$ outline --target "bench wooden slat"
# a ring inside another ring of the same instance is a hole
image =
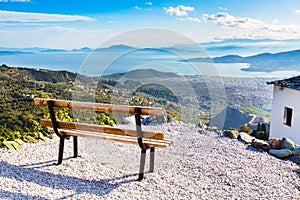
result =
[[[136,106],[119,105],[107,104],[100,103],[82,102],[72,101],[68,100],[48,99],[38,98],[34,98],[34,101],[35,105],[42,106],[48,106],[48,101],[52,101],[54,102],[54,106],[60,108],[79,109],[88,110],[92,110],[100,112],[113,112],[129,114],[135,114],[134,109],[138,107],[141,108],[141,114],[143,115],[162,116],[163,114],[163,109],[161,108],[146,107]]]
[[[75,130],[59,129],[59,131],[63,134],[70,136],[76,136],[90,138],[96,139],[107,140],[116,142],[120,142],[133,144],[138,145],[137,138],[128,136],[115,135],[92,132],[79,130]],[[146,139],[143,139],[143,143],[150,147],[163,148],[165,148],[171,145],[172,143],[169,141],[160,140],[148,139],[144,138]]]
[[[87,131],[103,133],[120,135],[136,137],[138,135],[137,134],[136,130],[123,129],[114,127],[102,126],[101,125],[87,124],[72,122],[66,122],[58,121],[57,124],[58,128],[66,129],[79,130],[83,130]],[[164,140],[164,133],[160,132],[153,132],[143,131],[144,137],[145,138],[161,140]],[[43,127],[44,126],[52,127],[52,123],[51,120],[45,119],[41,119],[40,123]]]
[[[61,128],[57,130],[62,131],[64,131],[62,132],[66,135],[73,136],[69,134],[68,135],[68,131],[75,131],[79,133],[81,132],[83,133],[88,132],[90,134],[96,134],[94,135],[101,134],[108,134],[106,133],[97,132],[93,132],[82,130],[75,130],[77,129],[71,130]],[[147,141],[151,142],[160,143],[171,145],[175,143],[174,142],[173,140],[163,139],[165,140],[161,140],[145,138],[144,137],[143,141]],[[114,137],[120,137],[118,136],[125,138],[133,138],[136,142],[137,138],[133,136],[116,135],[115,135],[111,135]],[[52,133],[54,133],[54,132],[53,128],[49,128],[48,131]]]

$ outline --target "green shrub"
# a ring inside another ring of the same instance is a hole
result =
[[[240,132],[244,132],[250,135],[252,134],[253,130],[245,124],[241,126],[240,127]]]
[[[263,131],[258,131],[260,132],[257,132],[255,137],[258,139],[264,140],[268,140],[269,138],[269,134]]]

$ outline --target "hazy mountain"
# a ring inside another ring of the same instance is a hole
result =
[[[178,77],[180,76],[176,74],[171,72],[163,72],[151,69],[136,69],[138,70],[134,70],[124,73],[117,73],[105,76],[103,77],[105,78],[117,80],[121,78],[136,79],[151,78],[168,77]]]
[[[125,51],[137,49],[135,48],[127,45],[119,44],[117,45],[113,45],[108,47],[100,48],[95,49],[94,52],[101,51]]]
[[[90,52],[94,50],[88,47],[82,47],[84,48],[77,49],[73,49],[72,52]]]
[[[295,51],[282,52],[273,54],[269,53],[264,53],[252,56],[244,57],[236,55],[230,55],[219,57],[211,58],[205,57],[207,58],[194,58],[186,60],[181,60],[184,62],[203,62],[226,63],[249,63],[251,67],[242,69],[242,70],[247,71],[258,71],[269,72],[283,70],[299,70],[300,68],[300,50],[293,50]]]
[[[68,52],[68,50],[60,49],[46,49],[39,52],[44,53],[61,53]]]
[[[0,51],[0,56],[16,55],[23,54],[34,54],[32,52],[28,52],[16,51]]]
[[[22,54],[35,54],[33,53],[41,54],[54,53],[59,54],[70,53],[82,53],[83,57],[85,53],[94,52],[105,53],[102,55],[106,58],[116,53],[120,54],[132,51],[136,51],[136,56],[141,56],[141,58],[147,58],[149,52],[154,60],[157,52],[158,56],[166,55],[170,55],[170,59],[176,55],[188,58],[192,58],[187,60],[181,60],[181,62],[203,62],[226,63],[249,63],[251,67],[242,70],[249,71],[256,71],[269,72],[283,70],[299,70],[300,66],[300,50],[296,50],[272,53],[271,53],[274,49],[283,47],[288,44],[292,46],[296,44],[300,44],[300,40],[268,40],[270,39],[260,40],[240,39],[238,40],[229,40],[199,44],[176,45],[172,47],[152,48],[137,48],[122,44],[114,45],[109,47],[93,49],[86,47],[80,49],[66,50],[62,49],[40,48],[36,47],[28,48],[0,48],[0,56],[6,56]],[[272,51],[263,51],[269,53],[260,53],[249,56],[249,52],[253,50],[258,53],[264,49],[272,49]],[[211,56],[217,54],[217,52],[227,53],[222,56]],[[205,50],[209,52],[210,56],[205,56]],[[17,65],[23,65],[23,63],[17,63]],[[242,54],[248,52],[247,56]]]

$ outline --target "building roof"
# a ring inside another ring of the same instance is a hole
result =
[[[279,80],[268,82],[267,83],[267,84],[271,84],[279,86],[293,89],[298,90],[300,90],[300,76],[295,76],[297,77],[293,77],[288,79]]]

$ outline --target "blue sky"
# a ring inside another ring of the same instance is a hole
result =
[[[283,0],[253,0],[249,1],[233,0],[183,0],[179,1],[147,0],[128,0],[124,1],[104,0],[0,0],[0,21],[1,47],[38,47],[71,49],[85,47],[96,47],[105,41],[124,32],[151,27],[172,30],[186,36],[197,42],[206,42],[229,39],[263,39],[267,38],[279,40],[294,39],[300,39],[300,0],[287,1]],[[172,46],[182,41],[170,41],[164,45]],[[138,46],[143,45],[133,41],[128,45]]]

